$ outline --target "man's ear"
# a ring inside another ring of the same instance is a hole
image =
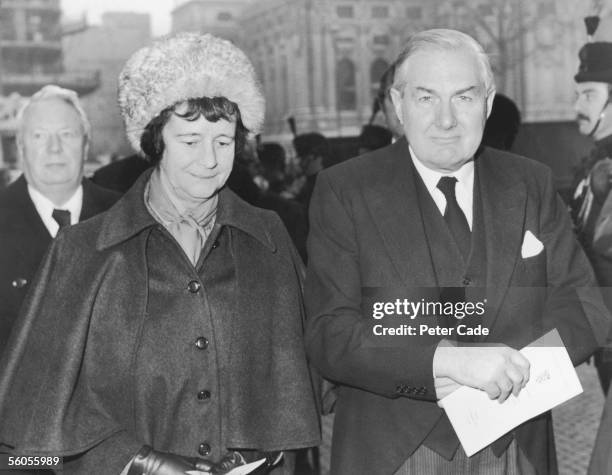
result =
[[[85,139],[85,143],[83,149],[83,162],[86,162],[88,158],[89,151],[90,145],[90,140],[87,136]]]
[[[605,104],[603,110],[605,111],[608,107],[612,105],[612,84],[608,84],[608,86],[607,91],[608,91]]]
[[[402,93],[393,87],[389,91],[392,103],[394,107],[395,112],[398,118],[400,123],[403,125],[402,101]]]
[[[21,134],[18,133],[16,136],[15,141],[17,153],[17,163],[18,167],[22,172],[24,169],[23,165],[24,163],[24,147],[22,138]]]
[[[494,88],[489,94],[487,97],[486,101],[487,105],[487,115],[486,113],[487,119],[490,115],[492,110],[494,98],[496,94],[496,90]]]
[[[82,180],[84,173],[85,169],[85,165],[87,161],[89,152],[90,142],[89,138],[86,136],[82,151],[81,170],[81,175],[80,179]]]

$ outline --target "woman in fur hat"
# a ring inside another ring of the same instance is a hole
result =
[[[261,130],[264,114],[264,100],[252,66],[242,51],[228,42],[209,35],[183,34],[158,41],[134,54],[120,75],[119,103],[131,144],[155,164],[109,212],[63,231],[53,243],[0,366],[0,448],[19,455],[55,455],[64,457],[64,473],[170,475],[205,472],[224,473],[234,466],[259,460],[265,472],[291,473],[291,451],[319,443],[318,415],[302,342],[301,263],[277,215],[245,204],[225,186],[234,158],[248,136]]]

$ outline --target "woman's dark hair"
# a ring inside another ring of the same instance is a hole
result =
[[[201,116],[212,122],[216,122],[220,119],[231,121],[236,120],[235,145],[235,155],[239,155],[243,149],[248,135],[248,131],[242,122],[238,105],[224,97],[203,97],[195,99],[189,99],[184,102],[187,106],[185,112],[177,113],[176,109],[181,102],[167,108],[149,122],[145,128],[141,137],[141,148],[153,165],[157,165],[162,158],[165,146],[163,141],[162,130],[169,120],[172,114],[190,121],[195,121]]]

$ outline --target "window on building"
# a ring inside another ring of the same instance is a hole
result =
[[[377,19],[388,18],[389,16],[389,7],[387,6],[376,6],[372,7],[372,17]]]
[[[355,67],[354,62],[347,58],[344,58],[337,62],[336,69],[337,106],[339,111],[356,110],[356,88]]]
[[[542,2],[538,4],[538,16],[541,17],[552,15],[556,14],[555,10],[555,6],[554,2],[548,1],[544,2]]]
[[[491,16],[494,14],[493,7],[492,5],[488,4],[482,4],[478,5],[477,10],[478,14],[483,17]]]
[[[355,45],[355,38],[348,36],[338,36],[336,39],[335,44],[336,42],[336,47],[341,50],[352,49]]]
[[[380,84],[380,80],[385,71],[389,68],[389,63],[385,59],[381,58],[376,58],[372,63],[370,67],[370,76],[371,90],[372,98],[376,98]]]
[[[268,67],[268,74],[264,83],[265,87],[268,92],[264,95],[267,99],[266,103],[266,107],[271,116],[275,116],[278,112],[277,103],[279,99],[277,91],[276,69],[274,64],[270,63],[267,67]]]
[[[341,5],[336,8],[337,16],[340,18],[353,18],[354,16],[354,7],[351,5]]]
[[[43,39],[41,30],[42,18],[38,15],[32,14],[27,17],[27,39],[33,41],[42,41]]]
[[[217,14],[217,20],[220,21],[231,21],[233,18],[232,12],[222,11]]]
[[[16,39],[15,19],[12,10],[7,10],[6,12],[2,12],[2,15],[0,15],[0,38],[12,40]]]
[[[423,16],[423,11],[421,6],[408,6],[406,9],[406,17],[410,20],[421,20]]]
[[[373,43],[374,45],[383,46],[388,46],[390,43],[390,39],[388,35],[375,35],[373,38]]]
[[[287,57],[283,55],[281,62],[281,86],[283,90],[282,101],[280,108],[282,112],[286,111],[290,109],[289,89],[288,70],[289,66]]]

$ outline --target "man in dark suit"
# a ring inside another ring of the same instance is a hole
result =
[[[450,30],[431,30],[413,35],[398,60],[392,99],[407,136],[388,146],[320,173],[311,202],[308,269],[305,290],[307,313],[306,346],[312,362],[326,378],[339,384],[332,448],[331,472],[335,475],[382,474],[548,474],[557,472],[550,413],[545,413],[521,425],[472,457],[468,458],[438,401],[462,385],[482,390],[501,403],[520,392],[530,377],[530,363],[518,350],[556,327],[575,365],[586,359],[600,343],[596,335],[605,337],[610,322],[585,256],[574,238],[567,213],[555,191],[550,170],[541,164],[504,152],[478,147],[495,92],[491,68],[481,46],[466,34]],[[424,306],[411,314],[395,305],[396,298]],[[417,334],[401,333],[406,323],[414,326]],[[384,307],[388,317],[375,314]]]
[[[90,132],[90,126],[75,92],[55,86],[46,86],[34,95],[18,115],[17,144],[22,176],[0,193],[0,356],[3,351],[29,285],[48,246],[61,227],[86,219],[107,209],[115,202],[119,195],[96,185],[83,178],[83,164],[87,154]]]

